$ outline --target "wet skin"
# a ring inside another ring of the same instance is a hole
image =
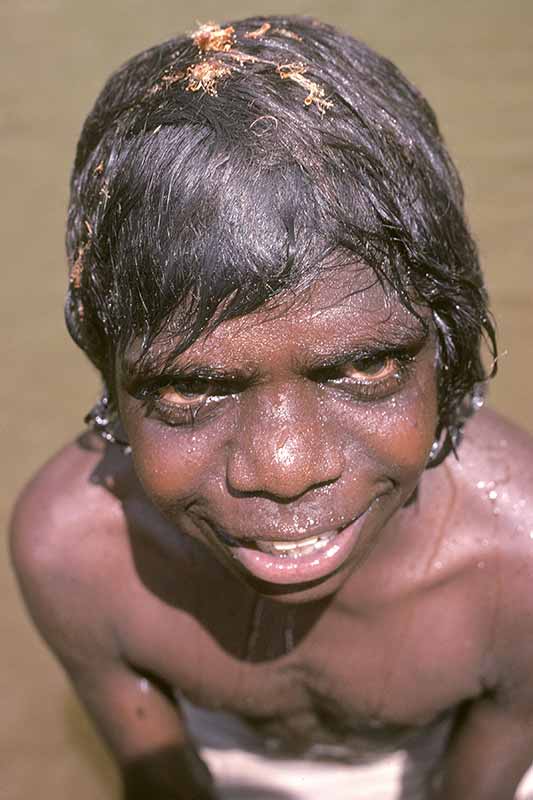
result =
[[[485,410],[468,424],[459,462],[450,459],[433,471],[424,470],[437,422],[434,338],[361,270],[323,279],[296,302],[226,323],[195,344],[160,375],[166,351],[154,349],[151,368],[139,374],[134,353],[116,368],[121,420],[133,450],[131,457],[86,435],[46,465],[21,498],[13,522],[12,552],[27,602],[39,628],[66,667],[79,694],[116,755],[125,776],[126,797],[214,797],[166,687],[176,687],[195,703],[243,715],[259,731],[300,754],[317,745],[340,744],[351,761],[411,746],[454,726],[439,764],[444,777],[433,797],[510,800],[521,776],[533,759],[533,589],[532,445],[525,435]],[[338,551],[294,558],[260,551],[274,540],[290,544],[327,532]]]
[[[133,452],[134,467],[148,496],[178,529],[204,544],[218,561],[262,592],[299,603],[322,598],[337,590],[374,544],[385,522],[411,495],[426,464],[437,423],[433,339],[397,301],[389,301],[369,272],[352,270],[321,282],[294,302],[223,325],[188,351],[162,375],[156,364],[142,374],[126,363],[118,377],[121,418]],[[258,542],[303,540],[311,536],[345,529],[358,520],[356,540],[342,560],[325,557],[317,568],[289,558],[274,558],[274,569],[255,561],[249,550]],[[230,537],[242,547],[229,546],[219,533]],[[300,584],[314,582],[308,589]]]

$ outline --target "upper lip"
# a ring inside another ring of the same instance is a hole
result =
[[[336,534],[355,522],[369,510],[377,498],[374,498],[360,513],[346,521],[341,522],[336,526],[331,526],[326,529],[310,529],[304,533],[298,532],[297,534],[281,532],[275,535],[262,535],[252,536],[248,535],[242,536],[229,533],[219,525],[210,525],[217,535],[236,543],[241,544],[260,542],[260,543],[289,542],[296,544],[309,538]]]
[[[316,537],[336,534],[350,523],[335,528],[331,528],[325,531],[310,531],[304,534],[292,535],[263,536],[249,537],[251,536],[241,537],[237,537],[227,533],[219,528],[216,529],[216,533],[227,539],[244,544],[248,542],[253,543],[258,542],[263,543],[286,542],[297,543],[313,537]]]

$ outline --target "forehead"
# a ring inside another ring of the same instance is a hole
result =
[[[235,366],[257,363],[284,352],[296,358],[301,354],[332,354],[347,347],[369,347],[382,344],[398,344],[425,333],[423,324],[407,310],[394,292],[385,290],[369,267],[349,266],[325,270],[309,287],[278,298],[246,316],[222,322],[208,333],[201,336],[186,350],[176,357],[176,363],[196,361],[219,363],[234,362]],[[156,339],[145,358],[147,366],[165,363],[179,347],[179,313],[172,327],[176,334],[169,329]],[[126,363],[135,360],[135,345],[126,356]]]

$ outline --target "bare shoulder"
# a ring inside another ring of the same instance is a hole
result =
[[[533,539],[528,536],[533,530],[533,436],[495,412],[484,408],[467,422],[457,456],[450,455],[442,465],[425,473],[422,487],[426,486],[425,522],[441,520],[446,531],[445,541],[457,552],[459,561],[470,553],[477,559],[483,548],[511,561],[516,556],[533,558]]]
[[[11,524],[11,548],[15,565],[24,567],[30,559],[51,566],[57,561],[62,564],[71,559],[77,560],[84,548],[79,546],[87,536],[102,542],[104,530],[121,524],[121,504],[115,493],[109,490],[108,481],[117,480],[110,475],[117,472],[117,466],[107,468],[107,479],[101,464],[109,458],[104,449],[104,445],[91,435],[85,435],[65,446],[38,470],[21,492],[14,507]]]
[[[461,461],[466,460],[471,463],[477,460],[481,467],[484,463],[490,468],[494,467],[496,460],[502,463],[498,479],[503,480],[507,477],[510,481],[533,477],[533,437],[526,431],[496,412],[488,409],[483,409],[467,423],[463,443],[461,447]]]
[[[453,467],[454,474],[460,476],[463,488],[461,510],[464,517],[470,520],[470,529],[476,542],[477,554],[476,567],[482,567],[488,596],[493,598],[492,661],[495,682],[508,681],[523,686],[533,701],[533,684],[530,678],[533,671],[533,438],[525,431],[493,412],[483,411],[468,424],[461,449],[459,462]]]
[[[94,436],[85,435],[64,447],[41,468],[21,492],[13,511],[10,529],[10,548],[12,561],[28,608],[40,632],[63,661],[83,654],[81,630],[90,638],[92,629],[98,630],[103,642],[109,597],[108,574],[112,564],[115,582],[120,577],[120,542],[124,545],[126,524],[120,499],[105,483],[120,480],[119,453],[107,455],[104,446]],[[107,462],[107,473],[102,467]]]
[[[529,552],[531,541],[528,536],[520,537],[520,533],[529,534],[533,529],[533,437],[525,431],[495,412],[484,409],[468,423],[459,452],[459,460],[451,467],[461,489],[463,512],[468,515],[468,508],[477,510],[481,526],[489,533],[511,554],[517,546],[521,551],[521,544],[528,544],[525,551]]]

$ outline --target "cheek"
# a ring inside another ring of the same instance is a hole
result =
[[[431,447],[434,441],[438,418],[437,409],[437,394],[434,378],[430,375],[425,380],[415,383],[405,392],[391,399],[380,408],[374,409],[371,419],[366,419],[369,442],[375,457],[392,475],[402,482],[416,481],[425,468]]]
[[[147,493],[156,503],[175,502],[196,495],[202,486],[208,481],[214,470],[216,454],[218,450],[212,432],[209,436],[203,431],[191,432],[165,426],[139,415],[131,415],[125,424],[128,440],[132,446],[132,456],[136,474]]]

